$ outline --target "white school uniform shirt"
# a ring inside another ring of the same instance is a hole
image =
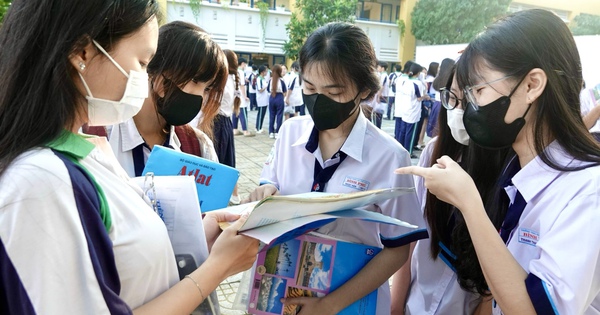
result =
[[[304,104],[302,96],[302,86],[300,82],[300,78],[296,73],[292,72],[289,85],[288,86],[288,90],[290,94],[289,97],[289,102],[290,106],[299,106]]]
[[[581,113],[582,117],[587,115],[596,105],[596,100],[592,89],[583,89],[580,93],[581,109]],[[588,130],[592,133],[600,133],[600,119]]]
[[[7,277],[0,281],[0,285],[9,285],[9,291],[22,286],[26,295],[8,302],[31,306],[36,314],[109,314],[116,307],[122,307],[124,301],[132,310],[153,299],[178,282],[179,278],[172,249],[165,225],[143,197],[143,191],[131,182],[110,153],[110,147],[104,137],[93,137],[88,140],[82,136],[69,133],[64,142],[53,147],[62,152],[67,152],[78,159],[80,164],[91,174],[104,193],[112,222],[108,233],[103,226],[100,233],[88,232],[90,226],[102,225],[101,219],[90,212],[98,210],[80,206],[86,191],[72,181],[64,162],[48,148],[33,148],[22,154],[11,164],[0,179],[0,263],[5,267],[11,264],[15,267],[6,271],[14,278]],[[120,294],[104,295],[101,283],[102,278],[120,285]],[[116,267],[118,279],[114,278],[101,267],[93,267],[102,262]],[[97,247],[104,239],[111,243],[109,248]],[[94,258],[89,253],[93,250],[97,253]]]
[[[397,84],[395,103],[395,117],[401,117],[403,122],[410,123],[415,123],[419,121],[421,117],[421,102],[417,98],[424,96],[425,89],[421,82],[416,79],[406,79],[401,82],[401,84]]]
[[[125,171],[129,177],[135,177],[135,171],[132,150],[145,142],[138,130],[132,118],[114,127],[110,136],[110,144],[113,151],[118,162]],[[192,127],[197,137],[201,139],[200,144],[200,149],[203,157],[213,161],[218,162],[217,155],[212,141],[201,131]],[[172,125],[169,134],[169,147],[177,151],[181,152],[181,143],[176,134]],[[144,157],[144,164],[146,163],[151,152],[152,151],[146,146],[143,147]]]
[[[233,91],[234,95],[229,95],[231,98],[231,106],[233,110],[233,102],[236,95],[240,97],[240,108],[245,108],[249,107],[249,103],[246,99],[246,94],[244,74],[242,70],[238,68],[238,73],[239,83],[237,91],[235,88],[235,75],[231,74],[228,77],[226,85],[230,85],[232,87],[227,91]],[[222,96],[225,97],[225,95]]]
[[[269,102],[269,93],[267,90],[268,85],[268,81],[264,78],[260,76],[257,79],[257,106],[260,107],[264,107],[268,106]],[[264,88],[264,91],[261,92],[259,91]]]
[[[457,276],[453,268],[438,255],[435,260],[431,258],[430,249],[431,240],[428,238],[419,240],[416,245],[411,260],[411,278],[405,308],[405,315],[418,315],[472,314],[480,301],[477,295],[463,290],[457,281]],[[431,157],[438,137],[435,137],[425,146],[417,166],[430,167]],[[426,202],[427,191],[422,177],[414,176],[416,193],[421,203],[421,208],[423,215]],[[431,233],[429,224],[427,224],[428,233]]]
[[[509,186],[505,189],[511,201],[515,198],[517,188],[527,203],[517,225],[511,233],[507,246],[514,258],[529,275],[525,281],[529,295],[539,314],[574,314],[595,315],[600,314],[600,166],[591,167],[578,171],[567,172],[554,170],[548,166],[538,156],[520,170],[512,179],[513,186]],[[555,140],[544,150],[559,166],[578,167],[586,164],[568,155]],[[494,303],[493,314],[502,314],[499,305]]]
[[[387,97],[389,93],[390,88],[389,87],[389,80],[387,72],[384,71],[379,74],[380,79],[381,93],[382,96]]]
[[[348,156],[340,165],[324,188],[324,192],[346,193],[383,188],[400,187],[414,187],[413,176],[397,175],[393,173],[396,168],[411,165],[409,154],[400,144],[387,134],[377,128],[362,115],[359,116],[341,150]],[[313,181],[315,158],[324,168],[337,162],[336,158],[323,161],[319,147],[312,153],[305,148],[309,141],[314,125],[310,116],[299,116],[287,120],[282,126],[273,148],[264,165],[260,180],[260,184],[269,183],[274,184],[282,195],[286,195],[310,192]],[[367,207],[368,210],[382,213],[418,225],[418,229],[407,228],[348,219],[339,219],[320,228],[319,232],[351,242],[381,247],[385,244],[390,247],[401,246],[425,237],[424,220],[419,210],[420,206],[415,194],[411,193],[400,197]],[[378,290],[377,301],[377,315],[390,314],[390,294],[387,280]]]

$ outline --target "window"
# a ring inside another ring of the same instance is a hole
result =
[[[284,65],[286,60],[285,56],[273,56],[273,65],[277,64]]]
[[[397,6],[396,7],[396,13],[395,18],[396,20],[400,20],[400,5],[399,5]]]
[[[381,14],[380,21],[382,22],[386,22],[391,23],[392,21],[392,5],[390,4],[382,4],[381,10]]]

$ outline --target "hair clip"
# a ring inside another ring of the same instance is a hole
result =
[[[560,76],[565,76],[566,74],[564,71],[560,70],[553,70]]]

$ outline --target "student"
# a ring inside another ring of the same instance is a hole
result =
[[[150,92],[141,109],[134,117],[113,127],[109,140],[112,148],[119,163],[130,177],[141,176],[147,160],[154,145],[161,145],[216,161],[218,160],[212,141],[204,132],[187,125],[203,108],[207,119],[212,119],[217,113],[221,94],[226,76],[226,60],[222,51],[201,28],[191,24],[177,21],[162,26],[159,31],[159,40],[155,56],[149,64],[147,70],[149,77],[148,88]],[[204,100],[203,95],[209,87],[214,87],[212,96]]]
[[[269,138],[276,138],[283,120],[283,114],[285,105],[284,100],[287,94],[287,87],[282,77],[282,69],[280,65],[274,65],[272,69],[272,76],[267,85],[267,91],[269,94]]]
[[[264,65],[259,67],[259,72],[256,85],[257,85],[257,107],[258,111],[256,121],[256,126],[257,134],[261,134],[264,133],[263,124],[266,113],[268,109],[269,101],[269,93],[267,92],[268,82],[265,78],[266,74],[268,73],[268,69]]]
[[[444,58],[441,63],[438,74],[432,82],[432,86],[435,93],[434,101],[431,108],[429,115],[426,131],[427,135],[432,138],[438,135],[438,115],[440,111],[441,105],[440,91],[446,84],[450,75],[454,70],[455,60],[448,58]]]
[[[487,283],[494,298],[493,314],[596,314],[600,309],[600,230],[597,223],[600,219],[600,147],[588,132],[580,115],[579,93],[582,85],[580,58],[572,34],[564,22],[552,12],[534,9],[514,13],[490,26],[469,44],[457,64],[457,80],[466,97],[464,124],[472,142],[488,148],[512,147],[517,155],[508,165],[501,177],[496,206],[507,213],[499,233],[488,217],[473,181],[450,157],[444,156],[431,168],[410,167],[397,170],[402,174],[410,173],[424,177],[426,187],[438,198],[455,206],[464,218]]]
[[[248,95],[250,102],[250,111],[258,109],[257,108],[256,89],[258,72],[258,68],[256,65],[252,65],[252,72],[249,73],[247,77],[247,83],[246,83],[248,87]]]
[[[425,94],[425,88],[417,78],[422,69],[419,64],[413,63],[408,73],[408,79],[403,81],[400,86],[397,86],[396,95],[396,116],[401,118],[398,134],[399,138],[397,138],[398,142],[411,153],[411,158],[416,158],[416,156],[412,155],[414,135],[415,135],[418,123],[421,118],[421,100],[429,100],[429,96]]]
[[[388,77],[388,99],[387,116],[387,120],[391,120],[392,118],[393,110],[393,106],[395,103],[396,86],[396,82],[398,79],[402,74],[401,70],[402,68],[401,64],[396,64],[394,68],[396,72],[392,72]]]
[[[283,125],[270,157],[266,162],[260,179],[261,185],[250,196],[251,201],[277,193],[284,195],[314,191],[337,193],[355,192],[361,190],[354,184],[349,184],[349,179],[364,184],[364,189],[373,189],[395,187],[414,187],[412,176],[396,178],[391,173],[396,165],[410,165],[409,154],[395,140],[372,124],[360,113],[359,100],[372,98],[379,88],[379,80],[375,73],[376,59],[374,50],[368,37],[359,27],[345,23],[330,23],[318,29],[310,35],[300,52],[299,57],[304,83],[303,97],[310,115],[290,119]],[[302,305],[301,314],[335,314],[350,304],[378,288],[377,314],[390,314],[390,300],[388,279],[407,259],[409,244],[427,236],[423,228],[415,230],[354,220],[339,219],[319,229],[323,233],[349,241],[382,247],[382,251],[356,275],[339,288],[325,297],[286,299],[285,303]],[[423,227],[424,223],[415,193],[409,194],[368,207],[372,211],[376,211]]]
[[[305,106],[303,102],[302,95],[302,78],[300,75],[300,67],[298,61],[294,61],[291,66],[290,79],[290,83],[288,87],[288,91],[286,99],[286,103],[288,103],[294,107],[295,114],[301,116],[305,115]]]
[[[405,81],[409,79],[408,74],[413,63],[413,61],[408,60],[404,65],[402,70],[402,74],[397,78],[395,82],[394,89],[396,95],[394,107],[395,127],[394,136],[397,141],[401,138],[400,129],[402,121],[402,111],[399,106],[398,101],[399,89],[403,86]]]
[[[394,276],[392,286],[392,314],[475,314],[479,314],[491,309],[488,287],[477,261],[471,258],[476,256],[462,216],[450,205],[436,198],[428,192],[421,177],[415,177],[416,192],[421,202],[430,238],[418,241],[411,254],[411,259]],[[474,174],[479,192],[485,202],[492,203],[495,185],[510,149],[496,150],[489,150],[481,148],[474,144],[469,145],[469,137],[462,122],[465,101],[453,75],[451,75],[445,87],[441,89],[443,107],[440,111],[440,133],[427,144],[420,157],[418,165],[425,167],[433,166],[440,157],[447,155],[461,161],[460,165],[470,174]],[[490,218],[498,229],[502,222],[498,215],[489,212]]]
[[[248,112],[249,100],[244,93],[245,89],[243,83],[244,83],[243,70],[241,67],[245,64],[237,61],[237,55],[233,51],[226,49],[224,52],[227,58],[228,66],[229,64],[227,82],[223,95],[222,103],[232,103],[234,110],[232,114],[233,135],[243,135],[247,137],[251,137],[255,135],[248,130]],[[241,125],[242,131],[239,131],[238,127],[238,123]],[[237,64],[241,65],[236,68]]]
[[[416,144],[416,149],[421,150],[425,147],[424,138],[428,123],[430,112],[433,105],[433,100],[437,92],[433,87],[433,82],[438,73],[439,63],[435,62],[431,62],[427,70],[427,74],[425,78],[425,89],[426,93],[431,99],[422,101],[421,119],[417,127],[417,131],[413,142]]]
[[[381,128],[383,116],[387,107],[388,101],[387,95],[388,93],[388,76],[386,71],[388,64],[380,60],[377,65],[377,74],[380,80],[380,88],[373,100],[372,105],[373,105],[372,109],[371,120],[378,128]]]
[[[0,34],[0,144],[0,246],[2,302],[0,308],[2,314],[148,314],[188,314],[228,276],[249,268],[257,255],[258,241],[237,235],[242,219],[215,240],[219,230],[217,222],[232,216],[207,214],[204,220],[211,251],[205,263],[180,282],[173,252],[165,225],[142,196],[143,192],[129,181],[112,154],[106,139],[75,134],[85,122],[93,126],[116,124],[127,120],[138,112],[148,94],[146,67],[157,49],[159,4],[151,0],[110,1],[73,1],[67,6],[61,1],[14,0],[5,16]]]

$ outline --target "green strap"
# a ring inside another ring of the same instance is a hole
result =
[[[109,232],[112,225],[111,215],[106,196],[101,186],[97,182],[94,176],[79,161],[85,157],[96,147],[84,138],[84,137],[65,130],[58,138],[50,142],[46,146],[64,154],[65,157],[78,166],[88,175],[97,192],[100,205],[100,215],[107,232]]]

